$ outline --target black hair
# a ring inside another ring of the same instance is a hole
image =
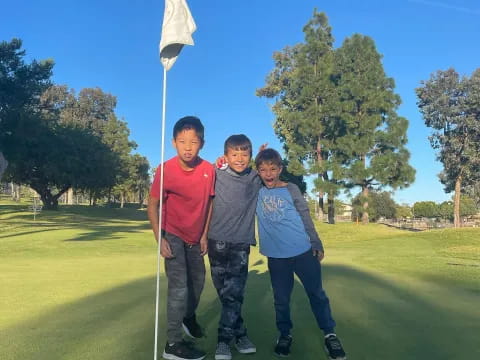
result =
[[[255,164],[257,168],[258,169],[261,164],[264,163],[269,163],[282,167],[283,165],[282,159],[280,154],[275,150],[270,148],[268,148],[263,150],[258,153],[255,159]]]
[[[178,120],[174,126],[173,131],[173,138],[175,139],[179,133],[185,130],[189,130],[191,129],[195,130],[196,134],[199,138],[203,145],[204,141],[204,127],[199,118],[194,116],[187,116]]]
[[[232,135],[228,138],[227,139],[224,144],[224,154],[226,155],[228,151],[229,148],[236,150],[249,151],[250,155],[251,158],[252,154],[252,144],[250,140],[246,135],[242,134],[237,134],[239,135]]]

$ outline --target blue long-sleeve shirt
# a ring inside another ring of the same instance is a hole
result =
[[[308,206],[300,191],[294,183],[289,183],[284,187],[270,188],[262,187],[259,192],[256,211],[258,222],[258,228],[260,240],[260,252],[265,256],[277,258],[284,258],[296,256],[310,249],[323,251],[323,247],[320,239],[316,231],[309,212]]]

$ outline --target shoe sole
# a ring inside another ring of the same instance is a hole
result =
[[[324,347],[324,349],[326,353],[329,360],[347,360],[347,357],[346,356],[342,357],[332,358],[329,354],[327,347]]]
[[[215,355],[215,360],[231,360],[232,358],[232,356],[230,355]]]
[[[190,359],[179,357],[173,354],[169,354],[164,351],[162,355],[163,358],[169,360],[200,360],[204,359],[206,355],[196,358],[190,358]]]
[[[240,349],[235,345],[236,350],[240,353],[243,354],[251,354],[256,353],[256,348]]]
[[[190,337],[191,338],[195,339],[199,339],[203,337],[204,336],[197,337],[193,336],[190,332],[187,326],[183,323],[182,322],[182,327],[186,335]]]

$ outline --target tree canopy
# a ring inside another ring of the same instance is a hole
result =
[[[396,113],[401,100],[394,92],[394,81],[386,76],[379,54],[372,39],[358,34],[346,39],[340,48],[333,50],[333,37],[326,15],[315,10],[312,19],[304,26],[305,42],[288,47],[273,55],[275,66],[266,79],[266,85],[256,91],[258,96],[275,99],[272,109],[275,115],[274,130],[284,146],[289,162],[289,170],[294,173],[316,176],[314,184],[319,196],[320,209],[323,208],[323,194],[328,193],[329,222],[333,222],[334,199],[342,188],[347,189],[360,187],[366,200],[370,189],[380,189],[386,187],[393,189],[409,186],[414,181],[415,171],[408,163],[410,155],[406,148],[408,121]],[[363,221],[368,223],[368,202],[364,201]]]
[[[461,76],[452,68],[445,71],[438,71],[431,75],[430,79],[421,82],[421,86],[416,89],[419,109],[423,116],[426,125],[432,129],[432,134],[429,138],[432,146],[437,152],[437,158],[443,165],[443,170],[439,175],[440,180],[444,185],[447,193],[455,190],[454,201],[454,223],[456,227],[460,226],[460,194],[480,180],[480,159],[478,155],[480,151],[480,69],[476,70],[470,78]]]
[[[139,174],[129,171],[130,163],[134,162],[131,152],[137,145],[129,139],[129,132],[126,122],[119,120],[114,113],[116,98],[98,88],[90,88],[82,89],[77,96],[73,90],[64,85],[54,85],[50,80],[53,64],[50,60],[38,62],[34,60],[29,64],[25,63],[25,51],[21,49],[22,41],[13,38],[12,42],[0,42],[0,149],[8,162],[8,167],[4,177],[11,182],[29,185],[39,194],[46,208],[56,209],[59,197],[71,187],[89,193],[93,200],[108,192],[116,185],[127,181],[128,176],[135,176]],[[146,182],[144,167],[149,165],[143,157],[141,166],[142,172],[140,181]]]

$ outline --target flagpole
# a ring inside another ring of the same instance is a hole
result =
[[[163,82],[162,116],[161,141],[160,185],[160,193],[159,215],[158,236],[157,269],[156,294],[155,319],[155,330],[154,353],[154,360],[157,360],[158,338],[158,322],[159,300],[160,276],[161,249],[162,237],[162,224],[163,202],[163,190],[164,168],[164,153],[165,133],[166,111],[166,93],[167,75],[167,71],[164,67]]]
[[[163,205],[164,153],[165,133],[166,109],[167,71],[172,67],[184,45],[195,45],[192,36],[196,29],[195,22],[191,14],[186,0],[165,0],[165,9],[163,21],[161,38],[159,46],[161,62],[164,68],[163,87],[161,150],[160,179],[160,187],[158,235],[157,270],[155,316],[154,360],[157,360],[158,340],[159,305],[160,279],[160,271],[162,236],[162,225]]]

